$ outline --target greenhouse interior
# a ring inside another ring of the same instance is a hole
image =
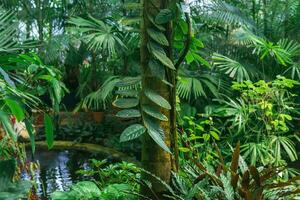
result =
[[[300,200],[300,0],[0,0],[0,200]]]

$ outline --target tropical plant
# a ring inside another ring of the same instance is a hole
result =
[[[105,54],[109,56],[109,57],[115,55],[117,51],[117,49],[122,48],[126,48],[122,41],[118,27],[111,22],[110,23],[112,24],[106,23],[91,16],[90,15],[88,20],[80,17],[74,17],[69,20],[69,23],[76,26],[76,27],[71,28],[71,32],[79,33],[82,41],[86,42],[90,49],[96,51],[100,50]]]
[[[298,184],[299,176],[291,177],[286,180],[281,176],[284,167],[278,167],[274,168],[270,167],[265,168],[263,167],[248,166],[242,156],[240,156],[240,144],[238,143],[232,155],[232,160],[228,163],[226,163],[226,159],[220,154],[220,149],[216,148],[217,156],[214,164],[206,164],[190,156],[186,156],[187,162],[180,174],[173,174],[173,182],[174,190],[170,188],[170,195],[165,195],[171,199],[208,199],[244,199],[248,200],[255,199],[288,199],[297,197],[299,194]]]
[[[233,139],[238,138],[242,141],[242,151],[245,158],[250,159],[252,165],[255,165],[258,161],[264,165],[272,163],[277,166],[282,164],[282,160],[288,158],[293,161],[297,159],[297,155],[294,142],[292,138],[299,140],[298,136],[289,131],[292,127],[291,122],[293,118],[299,112],[294,108],[298,105],[295,102],[293,93],[291,93],[291,89],[299,84],[297,81],[278,76],[276,80],[270,82],[260,81],[253,83],[249,81],[245,81],[241,83],[234,83],[232,88],[240,93],[240,97],[235,100],[230,98],[226,100],[216,100],[221,103],[221,106],[214,108],[213,115],[225,117],[224,123],[227,130],[224,131],[228,133],[228,137]]]
[[[80,182],[76,184],[71,187],[70,191],[66,192],[55,192],[50,196],[54,200],[70,200],[77,199],[75,200],[87,199],[94,200],[98,199],[105,200],[123,200],[127,199],[132,200],[138,199],[138,191],[139,187],[136,181],[140,178],[140,169],[133,164],[122,162],[123,163],[110,164],[108,165],[106,160],[101,161],[92,159],[91,161],[92,165],[92,168],[88,170],[81,170],[76,173],[78,173],[86,175],[95,177],[96,182],[86,181]]]

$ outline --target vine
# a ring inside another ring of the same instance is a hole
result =
[[[125,109],[117,113],[117,116],[124,118],[138,118],[138,122],[125,129],[121,135],[121,142],[128,141],[138,138],[146,132],[147,132],[152,139],[163,149],[167,152],[171,153],[171,150],[165,142],[165,134],[159,122],[169,122],[171,131],[171,146],[174,154],[176,166],[175,168],[178,168],[178,152],[176,142],[177,135],[176,126],[176,86],[177,70],[184,60],[189,50],[192,34],[192,28],[190,14],[189,12],[185,12],[186,23],[188,24],[188,32],[184,47],[175,64],[172,60],[172,47],[171,43],[172,39],[172,33],[168,33],[173,20],[174,20],[177,7],[160,9],[152,0],[149,1],[155,11],[155,15],[145,9],[143,14],[148,24],[146,32],[147,50],[150,55],[146,63],[147,69],[145,69],[144,75],[158,79],[161,84],[165,84],[169,89],[170,93],[168,97],[164,97],[160,94],[151,88],[151,86],[144,84],[137,94],[132,95],[130,90],[122,89],[122,94],[113,104],[117,107]],[[135,78],[129,78],[121,81],[120,86],[127,87],[141,80],[140,76],[139,79]],[[170,119],[164,114],[164,110],[168,110],[170,114]],[[145,101],[140,97],[147,98]]]

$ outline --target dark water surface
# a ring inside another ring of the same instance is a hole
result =
[[[77,170],[90,169],[89,159],[96,158],[101,160],[105,157],[98,155],[93,155],[85,152],[77,151],[61,150],[63,151],[42,151],[36,152],[34,160],[40,162],[40,169],[35,171],[35,176],[33,180],[35,180],[38,195],[40,199],[44,200],[48,200],[51,193],[55,191],[65,191],[69,189],[71,185],[79,181],[84,180],[89,178],[84,176],[76,173]],[[22,175],[23,179],[30,179],[30,177],[25,171]],[[28,153],[28,159],[32,161],[31,155]]]

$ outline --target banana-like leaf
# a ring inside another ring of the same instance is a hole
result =
[[[145,133],[146,129],[143,125],[139,124],[134,124],[130,126],[124,130],[120,137],[120,142],[124,142],[129,141],[135,139],[139,137],[143,134]]]
[[[16,118],[19,122],[23,120],[24,120],[25,116],[23,109],[18,102],[12,99],[5,99],[5,102],[6,104],[10,109],[12,113]]]
[[[36,147],[35,144],[35,131],[32,125],[27,118],[25,121],[25,125],[30,137],[30,141],[32,150],[32,154],[36,153],[35,152]]]
[[[13,129],[13,128],[9,119],[7,113],[6,113],[2,111],[0,111],[0,121],[2,124],[4,129],[9,135],[12,139],[12,140],[16,142],[17,140],[17,135]]]
[[[44,122],[45,128],[46,140],[48,147],[48,149],[51,149],[53,147],[54,143],[54,128],[52,120],[50,116],[46,113],[44,115]]]
[[[156,104],[159,105],[159,106],[169,110],[171,109],[171,106],[167,100],[160,95],[154,91],[149,89],[146,89],[144,92],[147,97]]]

